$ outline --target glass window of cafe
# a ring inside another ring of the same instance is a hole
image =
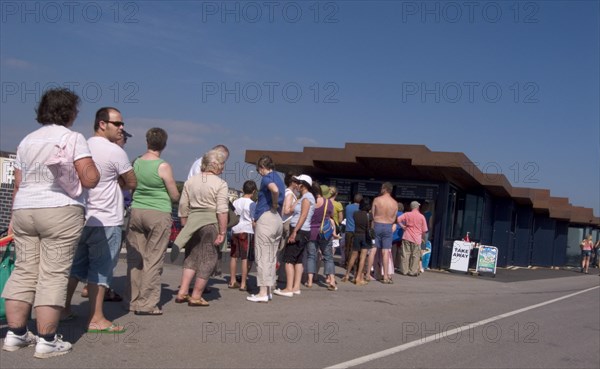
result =
[[[481,237],[483,213],[484,209],[484,200],[483,196],[474,195],[465,193],[451,186],[448,197],[448,204],[446,216],[446,230],[445,234],[447,239],[456,240],[461,239],[469,232],[471,240],[479,240]]]

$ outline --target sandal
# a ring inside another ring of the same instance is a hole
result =
[[[175,303],[181,304],[182,303],[188,302],[190,296],[186,294],[187,295],[180,296],[179,293],[175,299]]]
[[[393,283],[392,279],[383,279],[382,278],[381,283],[386,284],[393,284]]]
[[[246,287],[241,287],[240,286],[239,291],[246,292],[247,291],[247,287],[245,286]]]
[[[309,285],[307,281],[306,283],[305,281],[304,286],[308,288],[312,288],[312,284]]]
[[[347,282],[349,281],[349,277],[346,276],[344,277],[339,281],[343,282]]]
[[[193,299],[190,297],[188,301],[188,306],[195,307],[204,307],[209,306],[209,303],[201,297],[201,298],[197,300]]]
[[[338,287],[334,285],[330,284],[328,284],[327,289],[330,291],[337,291],[338,289]]]
[[[240,288],[240,285],[236,282],[232,283],[234,284],[228,285],[229,290],[230,289],[233,289]]]

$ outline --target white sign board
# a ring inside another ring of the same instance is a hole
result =
[[[454,241],[452,251],[450,269],[458,271],[468,272],[469,260],[470,253],[472,246],[470,242],[460,241]]]
[[[2,184],[7,184],[11,185],[14,181],[14,166],[15,158],[8,158],[0,157],[0,175]]]

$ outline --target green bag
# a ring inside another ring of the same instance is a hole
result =
[[[14,260],[12,256],[11,249],[13,242],[8,243],[4,252],[2,258],[0,265],[0,292],[4,290],[4,287],[8,280],[14,268]],[[0,319],[4,320],[6,317],[5,299],[0,297]]]

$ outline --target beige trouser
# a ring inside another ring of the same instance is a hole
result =
[[[127,297],[129,301],[129,311],[140,311],[149,312],[154,310],[158,305],[160,300],[161,286],[160,278],[162,271],[164,256],[169,240],[172,220],[170,213],[155,210],[143,209],[132,209],[127,238],[127,278],[129,282]]]
[[[257,271],[257,285],[260,287],[272,287],[276,282],[276,255],[280,240],[282,236],[283,229],[282,220],[279,214],[268,211],[261,215],[256,224],[255,233],[255,259]]]
[[[403,274],[418,275],[420,271],[420,256],[421,254],[420,245],[414,243],[407,240],[402,240],[401,255],[400,272]]]
[[[84,224],[84,208],[79,206],[66,206],[55,208],[19,209],[13,211],[12,216],[16,256],[15,268],[3,290],[2,298],[21,301],[37,306],[65,306],[67,287],[71,267],[74,255]]]

